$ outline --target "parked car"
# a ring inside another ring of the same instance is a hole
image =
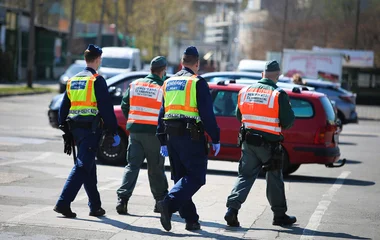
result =
[[[315,91],[323,93],[327,95],[330,100],[334,101],[338,111],[338,118],[343,124],[352,123],[358,123],[358,116],[356,110],[356,94],[353,93],[344,89],[338,85],[334,83],[321,80],[304,79],[304,84],[307,86],[314,87]]]
[[[262,74],[258,72],[236,72],[227,71],[223,72],[211,72],[200,75],[208,82],[219,82],[224,80],[226,81],[239,80],[243,80],[247,81],[252,80],[258,80],[262,79]],[[281,83],[290,83],[287,78],[281,76],[278,82]]]
[[[59,92],[61,93],[65,92],[66,88],[67,80],[69,79],[76,74],[83,70],[86,66],[86,64],[84,60],[77,60],[72,64],[70,65],[64,73],[60,76],[59,81]]]
[[[288,93],[292,107],[296,117],[293,127],[287,130],[283,130],[283,134],[285,139],[282,144],[285,150],[284,168],[283,171],[285,175],[292,173],[298,169],[301,164],[313,163],[324,164],[331,167],[339,160],[340,154],[340,150],[338,145],[339,137],[338,128],[336,122],[336,116],[332,105],[328,98],[323,94],[312,91],[303,90],[298,87],[291,89],[283,89]],[[246,85],[233,83],[226,83],[222,81],[218,83],[209,83],[211,93],[214,103],[214,110],[220,130],[220,134],[221,150],[217,157],[210,154],[208,158],[213,159],[232,161],[237,161],[240,159],[241,151],[237,144],[238,132],[240,127],[240,123],[235,116],[238,96],[238,92]]]
[[[119,106],[114,105],[120,105],[123,96],[125,92],[128,88],[130,83],[135,80],[147,76],[150,72],[129,72],[127,73],[120,74],[107,80],[108,89],[111,96],[112,102],[114,106],[115,113],[118,121],[118,133],[121,139],[121,144],[118,146],[120,147],[108,149],[100,145],[97,154],[97,159],[105,163],[110,164],[119,164],[125,161],[126,148],[128,144],[128,138],[129,134],[126,130],[126,121]],[[48,115],[49,121],[51,126],[58,129],[58,111],[61,104],[63,98],[63,94],[59,94],[53,98],[49,106]]]

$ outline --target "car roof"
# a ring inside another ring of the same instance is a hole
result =
[[[150,74],[150,72],[144,71],[134,71],[132,72],[128,72],[119,74],[110,78],[106,80],[107,84],[107,86],[110,86],[121,81],[126,78],[133,77],[141,77],[141,78],[145,77]]]
[[[252,78],[255,80],[260,79],[262,78],[262,74],[258,72],[253,72],[235,71],[224,71],[222,72],[211,72],[202,74],[201,77],[205,78],[218,77],[224,77],[228,78],[229,76],[234,77],[243,77]],[[285,78],[281,78],[280,76],[279,81],[280,82],[289,82],[289,80]]]
[[[326,81],[318,79],[303,79],[303,81],[305,82],[305,86],[306,85],[318,87],[326,87],[326,88],[330,87],[335,88],[340,86],[336,83]]]
[[[293,88],[281,88],[286,92],[287,92],[289,96],[299,96],[310,97],[314,97],[318,98],[322,96],[325,96],[325,94],[313,91],[306,90],[302,90],[299,88],[297,88],[301,90],[298,92],[292,89],[295,89]],[[221,85],[223,84],[212,83],[208,83],[211,90],[212,89],[224,90],[226,89],[234,91],[239,91],[243,88],[249,85],[247,84],[235,83],[227,84]],[[296,89],[298,85],[297,85],[293,84],[295,87]],[[278,85],[280,84],[279,82]]]
[[[107,86],[110,86],[115,84],[125,79],[126,78],[135,77],[139,78],[143,78],[150,74],[151,74],[151,72],[143,71],[134,71],[132,72],[128,72],[119,74],[110,78],[106,80]],[[167,77],[171,77],[173,75],[171,74],[167,74]]]

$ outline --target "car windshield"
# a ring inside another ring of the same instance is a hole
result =
[[[84,70],[85,66],[83,65],[84,66],[80,65],[71,65],[66,71],[65,73],[69,78],[75,75],[83,70]]]
[[[319,97],[322,104],[326,114],[327,120],[329,123],[333,124],[335,121],[335,113],[332,104],[329,99],[325,96]]]
[[[125,69],[129,68],[130,63],[130,59],[126,58],[116,58],[104,57],[103,56],[101,65],[102,67],[115,68]]]

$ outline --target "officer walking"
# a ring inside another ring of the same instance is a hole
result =
[[[171,219],[172,213],[179,211],[181,217],[185,219],[187,230],[200,230],[199,217],[191,197],[205,184],[206,179],[208,144],[204,134],[205,130],[212,139],[213,148],[216,157],[220,149],[219,138],[220,131],[217,125],[213,109],[212,101],[207,82],[197,74],[199,66],[199,55],[196,47],[190,46],[184,52],[182,59],[182,64],[183,68],[172,77],[165,81],[163,86],[164,98],[160,112],[157,131],[157,135],[161,143],[161,153],[165,156],[169,155],[172,171],[172,178],[175,184],[163,201],[158,202],[158,208],[161,214],[160,222],[165,230],[170,231],[171,227]]]
[[[244,88],[239,92],[238,101],[237,118],[244,124],[241,129],[242,143],[242,156],[239,163],[238,173],[238,177],[234,187],[231,193],[228,197],[226,206],[228,210],[224,218],[229,226],[237,227],[240,225],[237,217],[238,211],[246,199],[254,182],[262,168],[266,171],[267,189],[267,198],[274,214],[273,225],[290,225],[296,222],[296,217],[286,215],[287,208],[282,171],[282,150],[280,142],[284,139],[280,129],[288,129],[293,125],[294,119],[294,113],[290,105],[288,95],[276,85],[280,74],[280,68],[277,61],[270,61],[266,63],[264,72],[262,74],[263,78],[257,83]]]
[[[127,154],[127,165],[125,168],[122,184],[117,191],[118,199],[118,203],[116,209],[119,214],[127,214],[127,204],[134,190],[141,166],[145,158],[147,159],[148,174],[151,191],[156,202],[153,212],[158,212],[157,206],[157,202],[163,199],[168,192],[168,184],[164,169],[165,158],[160,153],[160,143],[155,134],[157,127],[159,111],[161,107],[163,95],[162,86],[164,81],[167,64],[165,57],[161,56],[157,56],[150,62],[151,73],[147,77],[133,81],[125,94],[121,103],[121,108],[125,117],[128,121],[126,127],[129,132],[129,144]]]
[[[100,196],[97,187],[97,179],[95,158],[102,131],[100,122],[104,122],[105,127],[111,137],[112,142],[112,146],[117,146],[120,142],[120,138],[117,134],[117,122],[116,118],[108,91],[105,79],[101,76],[97,74],[96,70],[100,66],[102,51],[100,47],[90,44],[83,54],[86,62],[87,67],[68,81],[65,94],[59,110],[59,123],[64,132],[73,136],[75,144],[78,150],[78,154],[75,160],[75,164],[65,184],[62,192],[54,208],[55,211],[69,218],[76,218],[76,213],[72,212],[70,206],[83,184],[89,199],[88,205],[90,209],[89,216],[101,216],[105,214],[105,210],[101,206]]]

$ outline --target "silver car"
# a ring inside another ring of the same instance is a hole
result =
[[[316,90],[315,91],[323,93],[328,96],[329,100],[334,101],[338,112],[337,111],[338,118],[343,124],[352,123],[358,123],[358,116],[356,110],[356,94],[346,90],[337,85],[333,83],[320,80],[303,79],[305,85],[312,87]]]

